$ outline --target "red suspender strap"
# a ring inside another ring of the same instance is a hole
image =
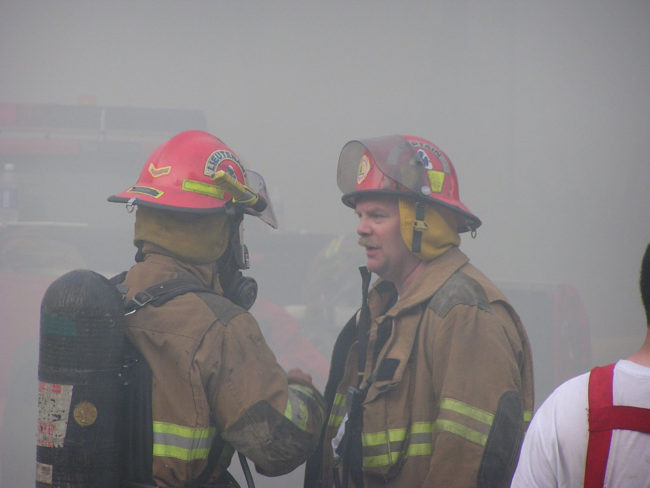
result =
[[[634,407],[613,405],[613,383],[614,363],[607,366],[594,368],[590,373],[588,390],[589,406],[589,437],[586,462],[584,488],[602,488],[603,486],[613,428],[650,433],[650,409]]]
[[[613,402],[613,396],[612,389],[614,364],[602,367],[597,367],[591,370],[588,387],[589,415],[589,436],[586,461],[584,488],[602,488],[603,486],[612,432],[608,429],[595,431],[592,426],[596,421],[596,411],[601,411],[601,409],[611,407]]]

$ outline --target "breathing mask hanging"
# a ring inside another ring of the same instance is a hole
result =
[[[258,286],[254,278],[242,275],[241,269],[249,269],[249,256],[247,248],[243,241],[243,211],[235,206],[231,205],[226,207],[226,213],[230,216],[231,226],[231,237],[226,251],[218,261],[220,283],[226,297],[236,304],[247,310],[251,308],[257,297]]]
[[[231,237],[228,249],[219,261],[220,273],[220,281],[226,297],[235,303],[248,310],[255,302],[258,289],[257,282],[251,277],[244,276],[240,270],[249,269],[249,254],[243,239],[243,217],[245,213],[257,216],[272,227],[278,228],[272,208],[268,203],[264,182],[261,176],[250,170],[245,175],[255,189],[242,184],[225,171],[217,171],[212,178],[216,186],[234,197],[226,206],[226,212],[230,217],[232,223],[231,232]]]

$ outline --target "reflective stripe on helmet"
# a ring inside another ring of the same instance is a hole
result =
[[[196,193],[202,195],[213,197],[219,199],[224,199],[224,192],[219,188],[211,184],[206,183],[198,181],[188,179],[184,179],[181,187],[182,191],[187,191]]]
[[[164,194],[164,192],[150,187],[138,186],[134,186],[127,190],[127,193],[137,193],[153,197],[154,198],[158,198]]]

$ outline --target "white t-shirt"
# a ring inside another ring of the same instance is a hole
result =
[[[545,400],[533,417],[522,446],[519,462],[510,488],[559,487],[583,487],[588,439],[588,372],[564,382]],[[650,434],[621,430],[613,430],[605,479],[605,487],[637,488],[650,487]],[[650,368],[625,360],[619,360],[614,368],[613,404],[650,408]]]

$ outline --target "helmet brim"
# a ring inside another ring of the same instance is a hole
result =
[[[213,206],[204,206],[202,207],[196,206],[189,207],[177,204],[173,205],[165,204],[146,198],[143,196],[135,195],[125,192],[119,193],[121,194],[112,195],[107,198],[107,201],[114,203],[123,203],[133,205],[144,206],[157,209],[198,214],[205,214],[225,212],[226,208],[222,206],[217,207]]]
[[[476,216],[469,211],[469,209],[449,204],[443,201],[437,200],[433,201],[432,199],[424,197],[418,197],[406,191],[386,190],[376,189],[378,190],[359,190],[346,193],[341,198],[342,203],[351,208],[356,208],[356,198],[363,196],[370,196],[375,195],[380,196],[391,195],[404,198],[410,198],[432,206],[439,205],[453,211],[460,217],[458,227],[458,233],[474,231],[482,225],[482,221]]]

